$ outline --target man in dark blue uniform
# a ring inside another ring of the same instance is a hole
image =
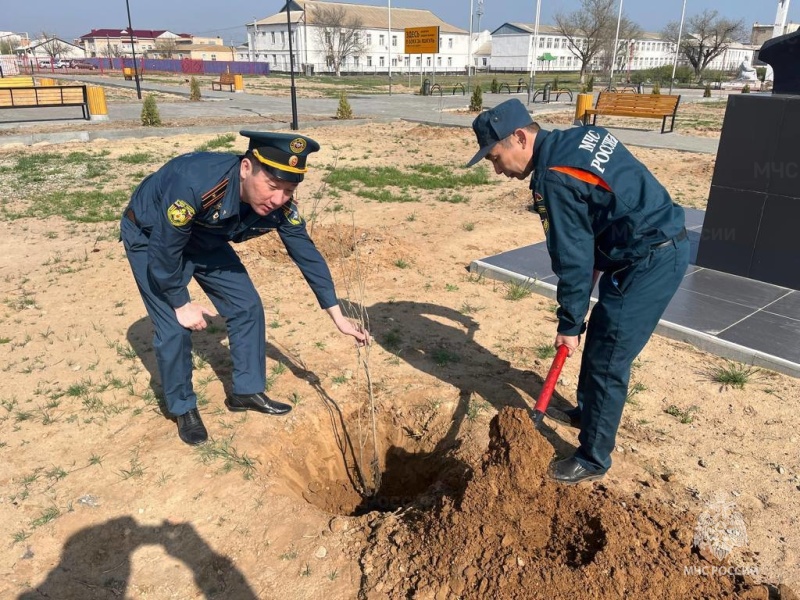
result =
[[[568,413],[569,423],[580,428],[579,447],[574,456],[551,463],[550,476],[561,483],[575,483],[601,478],[611,465],[611,456],[627,393],[631,364],[647,342],[684,275],[689,259],[689,246],[684,225],[684,213],[654,176],[608,131],[600,127],[588,126],[548,132],[539,128],[521,102],[513,98],[478,116],[472,123],[480,148],[469,164],[485,159],[492,163],[496,173],[523,180],[533,173],[531,184],[535,209],[541,218],[554,273],[558,276],[558,323],[555,346],[568,345],[571,356],[585,331],[586,337],[577,390],[577,408]],[[599,277],[599,301],[593,309],[587,328],[584,324],[592,290]]]
[[[242,157],[225,153],[191,153],[174,158],[144,180],[135,191],[121,221],[121,236],[133,274],[155,329],[154,347],[168,411],[176,417],[180,439],[193,446],[207,440],[207,433],[197,409],[197,399],[192,387],[191,332],[206,329],[206,317],[221,314],[226,321],[233,367],[233,392],[224,402],[230,411],[250,410],[273,415],[286,414],[292,406],[271,400],[264,392],[266,385],[265,317],[262,302],[245,269],[229,242],[237,243],[276,230],[313,291],[322,309],[326,310],[341,333],[355,337],[359,344],[369,343],[368,333],[353,325],[341,312],[328,266],[310,238],[292,196],[307,171],[307,155],[320,149],[316,141],[301,135],[241,131],[250,140],[248,151]],[[217,313],[191,299],[187,287],[193,277],[215,306]]]

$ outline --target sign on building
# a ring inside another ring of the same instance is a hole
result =
[[[439,26],[431,26],[427,27],[405,28],[405,48],[404,52],[407,54],[437,54],[439,51]]]

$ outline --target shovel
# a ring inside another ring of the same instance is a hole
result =
[[[556,355],[544,382],[541,391],[534,407],[534,413],[533,420],[536,428],[539,429],[543,420],[561,371],[569,352],[569,348],[565,345],[561,345],[557,350]]]

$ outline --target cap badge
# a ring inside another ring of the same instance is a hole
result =
[[[289,166],[294,167],[298,164],[299,160],[297,156],[291,156],[288,161]]]
[[[290,142],[289,146],[292,152],[296,154],[302,153],[306,148],[307,144],[305,139],[297,137]]]

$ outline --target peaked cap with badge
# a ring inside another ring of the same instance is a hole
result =
[[[484,158],[496,144],[511,135],[518,129],[523,128],[533,123],[530,113],[521,101],[517,99],[509,99],[478,115],[474,120],[472,126],[480,148],[466,166],[472,166]]]
[[[193,152],[172,158],[138,185],[120,221],[120,236],[138,288],[155,331],[154,349],[167,411],[177,419],[180,440],[192,445],[204,442],[208,436],[197,408],[197,395],[192,388],[192,330],[179,322],[177,310],[193,302],[188,283],[194,277],[222,314],[231,340],[232,386],[226,405],[232,411],[254,410],[280,415],[292,407],[271,401],[263,392],[266,388],[265,320],[261,297],[232,245],[275,231],[315,295],[321,308],[328,310],[339,305],[328,264],[313,243],[293,200],[261,216],[242,200],[241,181],[242,156],[221,152]],[[299,182],[305,175],[307,155],[320,149],[318,143],[297,133],[241,132],[249,138],[252,163],[259,161],[276,181]],[[286,190],[277,190],[276,196],[283,197]],[[273,194],[266,186],[263,194]]]
[[[315,140],[298,134],[290,133],[262,132],[243,130],[239,134],[250,139],[248,149],[270,174],[282,180],[293,183],[298,183],[302,181],[307,170],[307,156],[319,150],[320,146]]]

